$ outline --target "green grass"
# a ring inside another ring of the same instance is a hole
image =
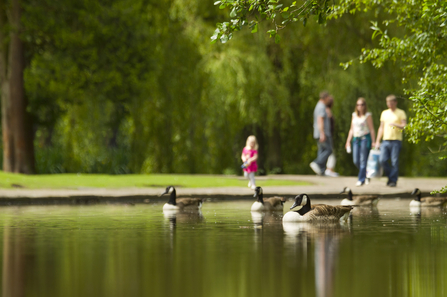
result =
[[[28,175],[7,173],[0,171],[0,188],[6,188],[21,187],[31,189],[48,188],[46,189],[79,188],[85,187],[92,188],[114,188],[137,187],[158,187],[172,185],[182,187],[194,188],[203,187],[232,187],[236,186],[247,187],[247,181],[241,177],[210,175],[192,175],[170,174],[160,174],[140,175],[136,174],[122,175],[88,174],[64,174],[42,175]],[[310,183],[302,181],[280,180],[267,178],[266,180],[257,180],[257,185],[262,186],[286,186],[309,185]]]

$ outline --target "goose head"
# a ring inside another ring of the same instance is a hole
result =
[[[417,196],[415,200],[418,201],[420,201],[422,193],[421,192],[418,188],[415,188],[411,194],[411,195],[415,195]]]
[[[310,208],[310,199],[307,194],[300,194],[295,197],[295,201],[293,205],[290,208],[291,210],[297,207],[299,207],[298,211],[299,210],[304,207],[307,206]]]
[[[172,186],[168,186],[167,188],[166,186],[165,192],[164,192],[159,196],[162,196],[166,194],[170,194],[170,198],[168,202],[168,204],[176,205],[176,191],[174,187]]]
[[[350,201],[354,200],[352,198],[352,192],[350,188],[348,187],[344,187],[342,191],[341,190],[340,194],[347,193],[348,195],[348,200],[352,200]]]
[[[257,198],[257,202],[259,202],[263,204],[264,204],[263,197],[263,192],[262,188],[258,186],[258,187],[255,188],[255,192],[254,197]]]

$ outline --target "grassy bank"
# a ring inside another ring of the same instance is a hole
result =
[[[142,175],[117,175],[95,174],[64,174],[42,175],[31,175],[15,174],[0,172],[0,188],[27,188],[32,189],[47,188],[51,189],[92,187],[93,188],[114,188],[137,187],[156,187],[172,185],[180,187],[196,188],[201,187],[225,187],[242,186],[246,187],[247,181],[241,177],[229,176],[201,175],[160,174]],[[270,179],[269,178],[256,181],[259,186],[269,186],[310,185],[306,182]]]

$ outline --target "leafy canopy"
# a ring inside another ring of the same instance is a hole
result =
[[[265,19],[272,22],[274,28],[267,31],[271,37],[275,37],[275,42],[279,44],[280,38],[279,31],[285,28],[288,24],[296,22],[302,22],[305,26],[307,21],[311,16],[315,16],[319,24],[325,23],[327,17],[330,12],[330,0],[296,1],[287,6],[283,4],[278,0],[270,0],[266,1],[260,0],[238,0],[234,1],[230,0],[223,0],[214,2],[221,10],[228,7],[231,9],[230,16],[231,20],[228,22],[218,23],[214,34],[211,38],[213,43],[219,40],[224,44],[233,37],[233,33],[240,30],[245,26],[249,27],[252,33],[257,33],[259,22]]]
[[[283,4],[279,1],[242,0],[230,1],[223,0],[215,2],[221,9],[231,7],[230,22],[217,23],[217,28],[211,38],[213,42],[218,41],[225,42],[232,38],[234,32],[239,31],[244,26],[249,26],[252,30],[252,34],[256,32],[260,21],[265,20],[270,21],[273,25],[266,30],[270,37],[274,37],[277,43],[280,39],[278,33],[288,25],[295,22],[301,22],[305,25],[308,19],[314,15],[318,23],[325,23],[327,19],[335,19],[347,14],[373,12],[376,18],[371,21],[372,38],[378,40],[377,47],[362,50],[358,59],[360,63],[371,62],[375,67],[380,68],[388,61],[393,62],[402,73],[402,80],[405,86],[404,93],[412,103],[414,114],[405,130],[410,142],[418,143],[422,140],[428,141],[437,138],[443,138],[443,144],[440,149],[445,151],[447,144],[447,67],[446,63],[447,49],[447,2],[432,0],[342,0],[336,3],[326,0],[317,0],[295,1],[289,5]],[[346,68],[354,62],[350,61],[341,65]]]

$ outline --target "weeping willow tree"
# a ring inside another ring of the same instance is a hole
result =
[[[140,173],[240,173],[240,154],[248,135],[255,134],[260,142],[260,173],[312,173],[308,165],[316,155],[316,146],[312,138],[312,113],[322,88],[329,90],[335,97],[334,113],[336,118],[336,153],[339,160],[338,171],[344,175],[355,174],[356,170],[343,148],[349,127],[350,118],[357,96],[366,97],[377,127],[380,112],[386,108],[384,97],[401,89],[401,73],[389,62],[380,71],[369,65],[353,65],[346,71],[338,64],[355,58],[362,47],[374,47],[378,41],[370,39],[368,16],[352,15],[339,20],[332,20],[325,26],[309,22],[304,30],[283,30],[280,44],[262,32],[267,30],[267,24],[259,23],[256,28],[260,32],[253,35],[249,29],[237,33],[243,37],[224,44],[210,44],[210,38],[217,22],[223,22],[229,12],[217,9],[210,1],[144,1],[116,0],[83,2],[67,0],[57,2],[28,0],[24,6],[24,38],[28,55],[24,78],[26,95],[34,124],[36,167],[39,173],[75,172]],[[403,174],[442,174],[445,170],[429,156],[419,156],[424,147],[404,145],[402,158],[411,160],[402,165]],[[434,162],[434,171],[425,170],[423,163]],[[399,106],[406,109],[406,102],[400,102]]]

